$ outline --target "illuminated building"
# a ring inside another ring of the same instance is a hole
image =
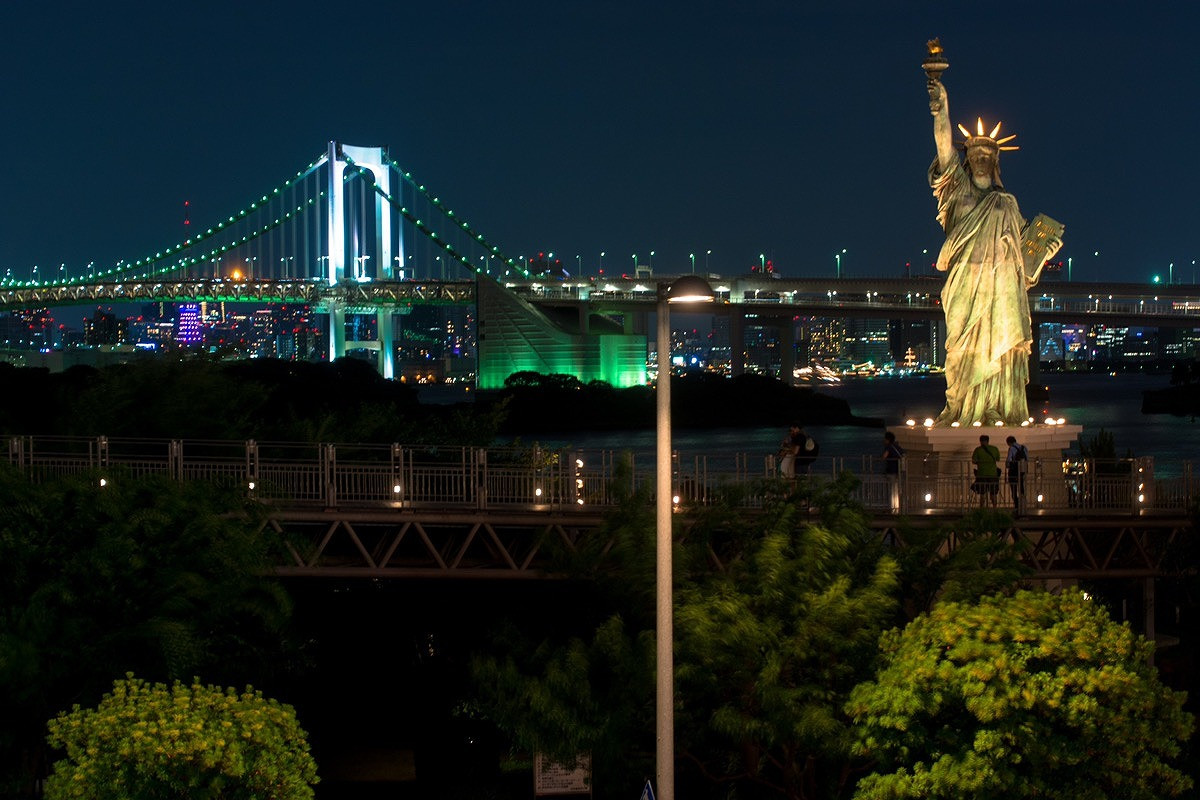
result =
[[[201,323],[201,311],[198,303],[182,303],[178,305],[174,336],[175,341],[182,346],[191,346],[199,344],[203,339],[203,333]]]

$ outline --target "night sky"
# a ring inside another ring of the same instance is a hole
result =
[[[655,272],[685,271],[709,249],[712,272],[743,273],[765,253],[786,276],[833,275],[837,251],[846,276],[903,275],[905,261],[924,272],[942,238],[924,173],[934,153],[922,62],[927,38],[941,37],[951,66],[945,77],[953,122],[1001,119],[1022,150],[1001,156],[1002,178],[1028,218],[1041,211],[1063,222],[1075,279],[1148,280],[1174,262],[1176,282],[1193,282],[1198,236],[1200,13],[1194,3],[1048,2],[1044,3],[808,2],[337,2],[83,3],[13,0],[0,6],[4,166],[0,197],[0,267],[23,279],[32,270],[134,259],[183,239],[183,201],[190,200],[192,229],[211,225],[290,177],[325,150],[327,141],[388,146],[393,158],[510,256],[551,250],[593,275],[602,249],[611,272],[654,250]]]

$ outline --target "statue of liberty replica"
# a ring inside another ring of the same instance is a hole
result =
[[[1020,425],[1030,419],[1026,397],[1032,341],[1028,289],[1037,283],[1043,265],[1061,248],[1062,225],[1041,214],[1026,225],[1014,196],[1005,191],[999,176],[999,152],[1018,149],[1007,144],[1016,136],[999,137],[999,122],[988,132],[980,118],[974,134],[963,126],[965,159],[961,159],[954,145],[946,90],[939,76],[949,66],[937,39],[928,43],[929,56],[924,61],[937,155],[927,173],[938,205],[937,217],[947,236],[936,261],[937,270],[948,273],[941,296],[946,322],[946,405],[936,421],[937,425]]]

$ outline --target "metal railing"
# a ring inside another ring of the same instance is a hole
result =
[[[17,436],[8,438],[8,463],[37,482],[50,476],[93,475],[108,482],[121,476],[163,475],[179,481],[202,480],[240,488],[260,500],[279,505],[329,508],[591,510],[612,506],[628,491],[653,491],[655,460],[652,453],[588,449],[437,447],[424,446],[200,440],[165,440],[35,436]],[[1190,462],[1172,466],[1169,478],[1156,479],[1154,458],[1049,461],[1037,458],[1022,464],[1020,474],[989,485],[976,483],[969,461],[926,459],[908,456],[894,480],[885,474],[882,459],[826,457],[816,460],[798,480],[829,481],[848,471],[858,478],[856,497],[868,510],[911,514],[956,513],[991,504],[1023,513],[1130,514],[1188,511],[1200,500],[1200,483]],[[741,487],[741,504],[752,508],[789,491],[795,484],[778,477],[775,457],[732,452],[713,454],[675,452],[671,462],[677,507],[711,504],[725,487]]]

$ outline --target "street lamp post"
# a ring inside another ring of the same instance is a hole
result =
[[[846,254],[846,249],[843,248],[840,253],[835,253],[836,271],[836,276],[839,280],[841,276],[841,255]]]
[[[582,267],[582,256],[578,253],[575,257],[577,262],[577,270],[576,277],[582,277],[583,272]]]
[[[689,257],[691,264],[691,273],[695,274],[695,253],[690,253]]]
[[[686,274],[669,285],[659,284],[657,294],[657,352],[658,372],[656,390],[656,685],[656,756],[657,800],[674,800],[673,635],[673,558],[672,516],[673,502],[671,480],[672,469],[670,399],[670,304],[713,302],[714,292],[705,279]]]
[[[598,274],[602,275],[604,270],[603,259],[606,254],[606,251],[601,251],[599,261],[599,272]]]

